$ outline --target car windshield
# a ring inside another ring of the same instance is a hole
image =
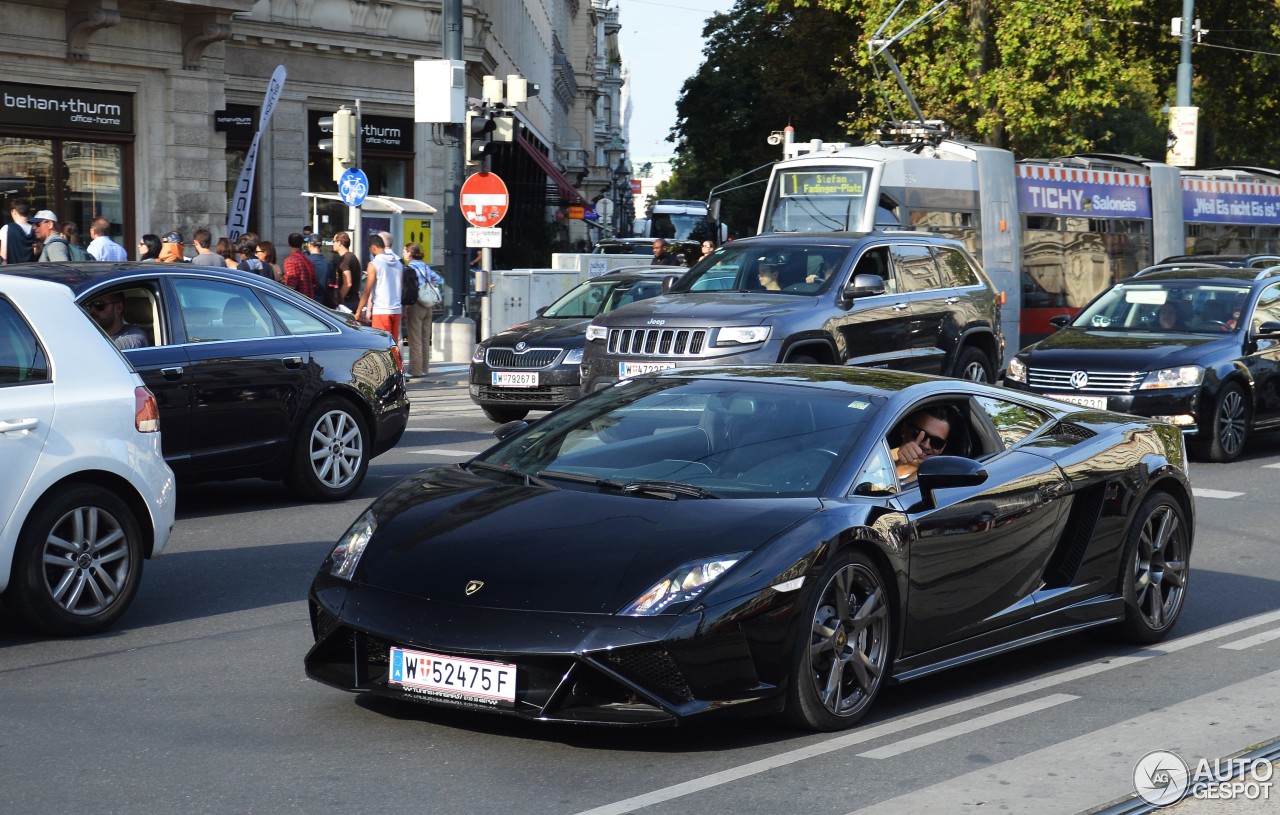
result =
[[[726,291],[742,291],[787,294],[811,294],[817,292],[842,267],[849,252],[849,247],[808,243],[764,245],[732,242],[717,250],[709,257],[701,261],[672,287],[671,292]]]
[[[878,409],[883,397],[842,390],[829,390],[798,382],[663,377],[632,380],[596,393],[550,415],[479,456],[478,461],[537,478],[557,486],[574,485],[631,492],[654,484],[682,486],[681,496],[696,490],[700,497],[740,498],[767,495],[793,497],[816,495]]]
[[[1235,330],[1240,324],[1240,313],[1247,301],[1248,289],[1242,286],[1181,280],[1172,281],[1130,282],[1117,284],[1083,310],[1072,323],[1074,327],[1120,332],[1182,333],[1217,334]]]
[[[590,318],[602,313],[611,311],[623,305],[652,297],[661,293],[662,281],[656,278],[644,279],[622,279],[596,278],[583,283],[568,292],[548,308],[541,316],[549,318]]]

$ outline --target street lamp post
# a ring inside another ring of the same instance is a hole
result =
[[[621,227],[623,223],[622,202],[619,187],[625,181],[628,171],[625,164],[626,146],[616,131],[603,147],[607,164],[610,168],[610,195],[612,214],[611,226],[615,236],[621,236]]]

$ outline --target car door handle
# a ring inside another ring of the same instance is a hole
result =
[[[959,297],[948,297],[943,301],[948,305],[954,305],[961,301]]]
[[[23,418],[25,419],[7,420],[0,420],[0,433],[18,432],[22,431],[33,430],[38,426],[38,418]]]
[[[181,379],[184,373],[184,368],[180,366],[162,368],[160,372],[163,378],[170,381],[176,381]]]
[[[1067,488],[1066,484],[1062,482],[1057,482],[1040,487],[1037,491],[1039,497],[1043,500],[1047,500],[1055,498],[1059,496],[1065,492]]]
[[[910,305],[906,303],[897,303],[892,306],[893,311],[901,311],[907,309]]]
[[[286,368],[293,369],[295,370],[301,367],[303,361],[301,356],[290,356],[282,358],[282,362]]]

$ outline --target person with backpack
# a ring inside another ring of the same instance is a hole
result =
[[[30,210],[28,202],[24,199],[15,199],[10,200],[9,210],[12,222],[0,228],[0,264],[10,264],[30,262],[36,259],[32,247],[32,237],[33,229],[28,218]]]
[[[84,261],[89,259],[83,247],[70,243],[61,232],[57,217],[51,210],[40,210],[31,220],[34,238],[42,243],[43,247],[38,260],[44,262]]]
[[[423,250],[417,242],[410,242],[403,247],[402,256],[408,281],[408,273],[414,274],[413,301],[409,300],[407,284],[402,295],[405,316],[406,340],[409,347],[408,378],[413,379],[425,376],[429,366],[434,306],[440,302],[440,288],[444,280],[425,263]]]

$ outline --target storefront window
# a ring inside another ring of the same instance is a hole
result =
[[[123,150],[119,145],[79,142],[63,142],[62,147],[62,158],[65,169],[63,176],[66,180],[61,197],[64,206],[58,213],[61,218],[74,221],[82,227],[82,236],[88,235],[88,225],[98,216],[106,217],[112,224],[112,238],[121,238],[124,213],[123,190]]]

